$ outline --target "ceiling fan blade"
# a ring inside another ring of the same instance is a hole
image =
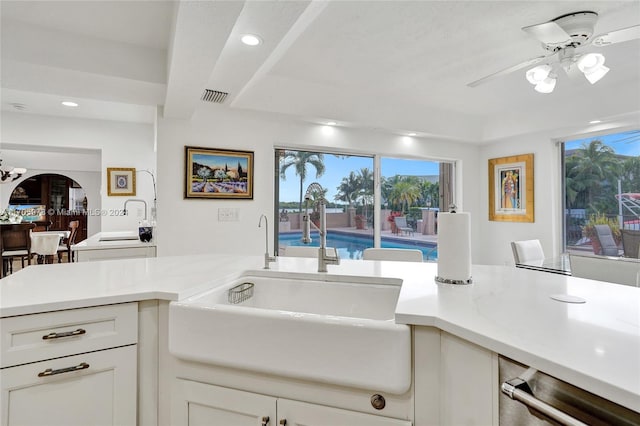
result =
[[[467,84],[467,86],[471,87],[475,87],[479,85],[483,84],[496,78],[513,72],[526,67],[533,65],[542,61],[552,55],[547,56],[542,56],[534,58],[528,60],[513,66],[509,67]]]
[[[607,33],[599,34],[593,38],[592,44],[596,46],[605,46],[611,44],[619,43],[636,39],[640,39],[640,25],[636,25],[630,27],[613,31]]]
[[[521,29],[536,38],[545,44],[554,44],[566,42],[571,39],[571,36],[554,21],[544,23],[525,27]]]

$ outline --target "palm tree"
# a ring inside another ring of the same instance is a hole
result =
[[[373,193],[374,185],[373,173],[370,169],[365,167],[360,169],[358,173],[358,177],[360,186],[359,196],[362,200],[364,208],[364,216],[367,217],[367,206],[370,200],[372,202]]]
[[[400,179],[393,187],[390,196],[391,201],[395,204],[400,204],[404,213],[406,204],[407,210],[416,201],[421,197],[419,184],[416,180],[406,177]]]
[[[308,152],[302,151],[286,151],[280,161],[280,175],[282,180],[286,180],[286,172],[288,168],[293,167],[296,176],[299,176],[300,180],[299,199],[299,211],[302,215],[303,189],[304,181],[307,179],[307,165],[310,165],[314,167],[316,171],[316,178],[322,176],[325,170],[324,159],[324,155],[321,153]]]
[[[341,182],[337,189],[338,193],[333,197],[337,201],[342,201],[348,203],[348,207],[352,207],[353,204],[356,200],[361,185],[360,184],[359,178],[352,170],[348,177],[344,177]]]
[[[582,145],[581,149],[576,152],[575,159],[571,158],[567,160],[567,187],[568,201],[572,198],[575,200],[583,199],[587,207],[592,209],[596,208],[596,203],[600,195],[607,186],[611,186],[616,182],[619,171],[619,163],[616,159],[614,151],[611,147],[604,145],[602,141],[596,139]]]

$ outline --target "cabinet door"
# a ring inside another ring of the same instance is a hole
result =
[[[136,425],[136,372],[137,354],[135,345],[88,353],[2,369],[0,373],[0,379],[2,386],[2,424],[8,426],[51,425],[79,426],[94,425]]]
[[[288,426],[412,426],[410,421],[395,419],[341,409],[317,405],[284,399],[278,399],[278,423],[275,425],[285,424]]]
[[[176,379],[173,384],[172,395],[171,425],[176,426],[182,425],[197,426],[246,426],[276,425],[276,399],[272,397],[181,379]]]

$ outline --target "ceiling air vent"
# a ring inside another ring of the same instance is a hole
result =
[[[201,98],[202,101],[216,103],[223,103],[226,98],[228,95],[228,93],[224,92],[206,89],[205,90]]]

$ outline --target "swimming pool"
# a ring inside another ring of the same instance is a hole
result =
[[[359,234],[353,234],[341,232],[327,231],[327,246],[331,247],[335,247],[338,251],[340,258],[347,259],[362,259],[362,254],[365,248],[373,247],[373,237]],[[422,251],[424,261],[433,262],[437,260],[437,244],[421,241],[412,241],[391,239],[383,237],[381,241],[382,248],[391,248],[418,249]],[[279,246],[304,246],[301,240],[301,232],[279,233]],[[319,247],[319,232],[311,232],[312,243],[307,245]]]

